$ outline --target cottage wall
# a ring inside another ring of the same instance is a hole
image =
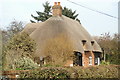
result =
[[[90,57],[91,55],[92,59],[92,63],[91,67],[92,66],[96,65],[94,63],[94,59],[95,57],[93,52],[92,51],[88,51],[82,54],[83,58],[83,66],[85,67],[90,66],[90,65],[89,61],[90,62],[89,56]]]

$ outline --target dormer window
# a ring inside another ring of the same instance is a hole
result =
[[[86,40],[82,40],[82,43],[84,47],[86,43]]]
[[[91,41],[91,45],[93,46],[94,45],[94,41]]]

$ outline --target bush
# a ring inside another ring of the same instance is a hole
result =
[[[37,70],[30,72],[26,73],[22,73],[20,74],[20,78],[28,78],[41,79],[55,79],[64,78],[68,78],[66,79],[70,78],[70,74],[64,69],[60,68],[44,68],[46,69]]]
[[[27,57],[24,57],[19,59],[16,61],[16,69],[22,70],[23,68],[25,70],[38,68],[39,67],[36,62],[35,64],[34,62],[31,58]]]
[[[93,67],[89,67],[82,70],[78,70],[79,78],[118,78],[118,70],[115,66],[109,65],[100,65],[102,66]]]
[[[105,61],[110,62],[110,64],[113,64],[120,65],[120,57],[119,59],[120,54],[119,47],[120,38],[120,34],[116,33],[114,35],[110,35],[110,33],[104,33],[106,34],[101,34],[101,36],[97,38],[99,39],[95,40],[97,41],[103,50],[104,53],[106,58],[105,57]]]
[[[103,61],[102,60],[101,65],[109,65],[111,63]]]
[[[112,64],[120,65],[120,60],[119,55],[120,57],[120,52],[116,52],[115,54],[109,54],[108,53],[107,58],[108,56],[107,61],[109,61],[111,65]],[[119,51],[119,50],[118,49],[118,51]]]
[[[36,44],[33,39],[31,39],[27,33],[23,32],[24,33],[20,33],[13,36],[8,43],[6,47],[7,47],[7,50],[16,50],[20,49],[24,51],[25,52],[31,53],[35,51],[36,50],[36,46],[35,48]]]
[[[45,64],[41,67],[61,67],[61,65],[53,65],[49,64]]]
[[[34,70],[30,72],[25,73],[21,73],[19,77],[22,78],[35,78],[39,79],[37,78],[52,79],[58,79],[62,78],[67,79],[73,78],[77,79],[84,78],[118,78],[118,68],[120,68],[119,66],[111,65],[99,65],[101,66],[89,67],[86,68],[82,67],[77,67],[79,66],[75,67],[53,67],[55,68],[51,67],[45,67],[41,68],[38,70]]]
[[[3,51],[3,62],[4,70],[14,69],[18,68],[22,68],[23,66],[23,69],[27,69],[31,68],[30,69],[32,68],[34,63],[32,62],[30,58],[27,57],[31,57],[32,59],[32,56],[36,49],[36,44],[30,37],[27,33],[20,33],[15,35],[9,40],[9,41],[5,47]],[[24,62],[24,66],[23,64],[22,62]]]

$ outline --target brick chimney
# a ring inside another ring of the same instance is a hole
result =
[[[52,10],[53,16],[62,16],[62,8],[60,4],[60,2],[54,2],[54,6],[52,8],[53,12]]]

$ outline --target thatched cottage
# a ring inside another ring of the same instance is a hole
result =
[[[61,34],[65,35],[67,39],[71,40],[73,43],[73,48],[74,46],[73,52],[76,57],[77,57],[77,61],[76,62],[72,61],[70,61],[67,63],[65,63],[69,66],[73,66],[74,64],[75,63],[80,66],[87,66],[94,65],[98,65],[100,64],[100,60],[101,52],[102,52],[100,46],[98,44],[84,28],[79,22],[67,17],[63,15],[62,14],[62,8],[60,4],[60,2],[55,2],[54,6],[52,8],[53,16],[51,17],[47,20],[43,22],[35,23],[30,23],[26,25],[23,31],[24,32],[28,33],[32,39],[34,39],[37,44],[37,48],[35,53],[35,57],[37,57],[41,60],[45,57],[46,57],[45,53],[43,53],[43,50],[46,44],[48,39],[54,38]]]

